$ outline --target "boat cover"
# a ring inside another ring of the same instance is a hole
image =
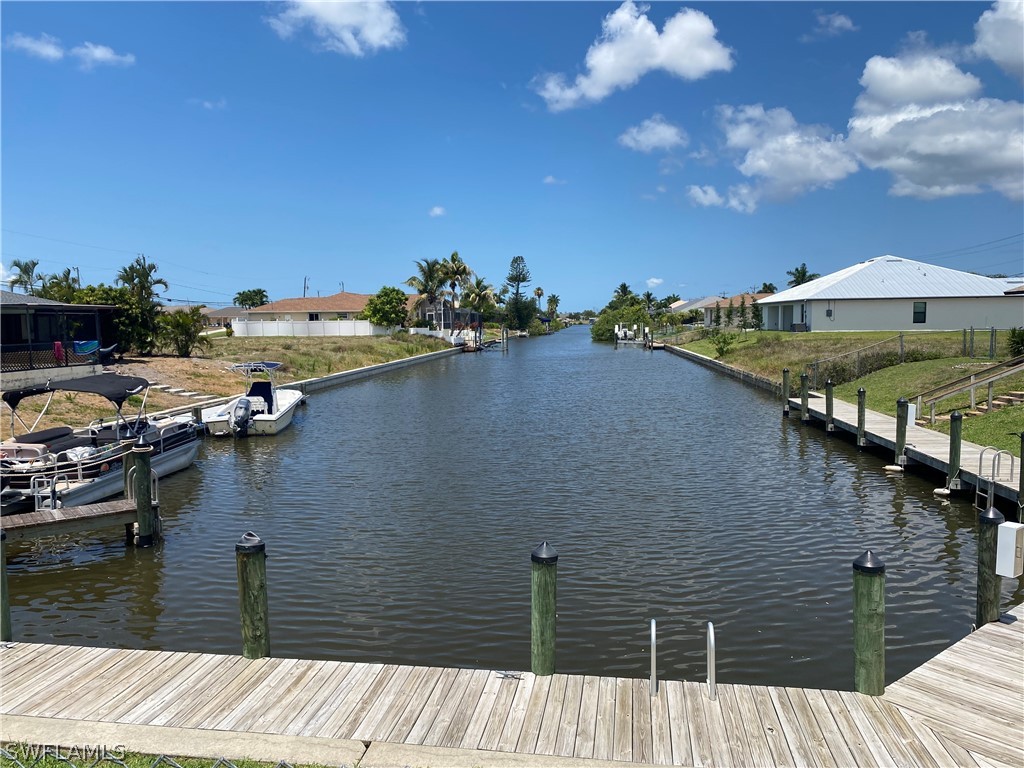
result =
[[[282,366],[281,362],[258,361],[260,362],[252,362],[233,364],[229,370],[248,373],[261,372],[270,372]]]
[[[14,411],[24,398],[54,392],[79,392],[101,395],[120,408],[128,397],[141,393],[149,386],[149,382],[141,377],[112,374],[100,374],[80,378],[48,383],[44,385],[6,391],[2,392],[2,400]]]

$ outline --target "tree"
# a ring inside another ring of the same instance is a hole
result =
[[[509,273],[506,278],[506,282],[511,289],[511,294],[506,302],[506,320],[510,328],[514,330],[525,330],[536,313],[536,307],[533,303],[525,300],[521,287],[530,283],[531,275],[523,256],[514,256],[510,263]]]
[[[719,328],[721,327],[722,317],[722,313],[720,303],[716,301],[714,308],[713,315],[713,323],[714,327]]]
[[[758,293],[768,293],[772,294],[777,292],[777,288],[775,284],[770,282],[763,282],[761,287]]]
[[[233,301],[235,305],[248,310],[269,303],[269,297],[266,290],[260,288],[239,291],[234,297]]]
[[[799,266],[786,272],[791,278],[788,282],[789,287],[793,287],[807,283],[820,277],[820,273],[813,273],[809,272],[806,263],[801,263]]]
[[[15,259],[10,263],[15,273],[9,282],[12,292],[16,286],[22,287],[25,293],[29,295],[36,295],[36,286],[42,282],[42,275],[35,274],[39,263],[38,260],[24,260]]]
[[[556,294],[552,294],[548,296],[547,305],[547,313],[550,318],[554,319],[557,315],[558,307],[560,303],[560,297]]]
[[[749,320],[748,308],[746,302],[746,298],[745,294],[740,296],[740,301],[738,313],[738,320],[740,328],[745,331],[748,326]]]
[[[633,293],[630,287],[627,283],[623,282],[613,291],[613,299],[625,300],[631,297]]]
[[[679,295],[673,293],[663,298],[660,302],[661,306],[667,311],[671,311],[671,305],[681,300]]]
[[[534,290],[534,294],[538,311],[540,310],[540,299],[544,296],[544,292],[543,288],[538,286]]]
[[[71,268],[66,268],[62,273],[43,277],[42,285],[38,290],[36,295],[48,299],[65,303],[75,303],[75,296],[79,289],[77,281],[71,274]]]
[[[751,323],[753,328],[758,331],[763,330],[763,310],[760,304],[754,302],[751,309],[752,318]]]
[[[169,286],[164,279],[155,277],[158,268],[156,264],[147,261],[145,256],[141,254],[133,262],[119,271],[115,281],[127,287],[132,298],[132,335],[131,348],[145,355],[151,354],[157,343],[159,328],[158,318],[160,306],[156,299],[156,289],[159,285],[166,290]]]
[[[463,304],[471,311],[477,312],[484,317],[493,317],[499,301],[498,296],[495,292],[494,287],[487,283],[485,279],[480,277],[476,277],[463,289]]]
[[[647,312],[651,314],[654,307],[657,303],[657,299],[651,291],[646,291],[641,297]]]
[[[452,321],[451,325],[454,326],[454,308],[458,297],[457,289],[469,281],[473,274],[467,264],[462,260],[456,250],[450,257],[442,262],[441,267],[443,275],[443,281],[448,284],[449,288],[448,294],[452,309],[451,317]]]
[[[173,348],[179,357],[190,357],[193,351],[198,348],[207,348],[212,345],[210,339],[202,334],[204,327],[201,307],[196,306],[165,313],[159,317],[159,338],[164,344]]]
[[[735,313],[735,308],[731,297],[725,311],[725,323],[726,327],[731,327],[734,325]]]
[[[413,288],[417,295],[414,306],[418,311],[427,308],[434,310],[444,286],[444,275],[442,269],[441,261],[437,259],[426,259],[415,262],[419,273],[412,276],[405,281],[405,285]]]
[[[377,293],[368,300],[361,316],[375,325],[390,328],[402,325],[407,317],[407,296],[400,288],[384,286]]]

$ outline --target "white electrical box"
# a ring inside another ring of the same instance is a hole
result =
[[[1024,524],[1006,522],[998,525],[996,564],[996,575],[1007,577],[1017,577],[1024,573]]]

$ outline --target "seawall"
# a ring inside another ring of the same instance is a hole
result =
[[[676,346],[666,345],[665,350],[671,353],[728,376],[756,388],[770,392],[781,397],[782,387],[780,383],[759,375],[743,370],[694,352]]]

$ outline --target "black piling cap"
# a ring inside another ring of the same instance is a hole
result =
[[[544,541],[535,548],[531,554],[531,558],[532,562],[543,564],[556,564],[558,559],[558,554],[556,550],[549,545],[547,541]]]
[[[905,405],[909,404],[908,398],[904,397],[900,397],[897,401],[897,405]]]
[[[859,557],[853,561],[853,570],[868,574],[884,574],[885,570],[885,563],[870,550],[867,550]]]
[[[956,421],[961,421],[963,417],[962,413],[957,410],[954,410],[950,417],[951,421],[955,420]]]
[[[997,510],[994,506],[991,506],[983,512],[980,512],[978,518],[979,524],[986,525],[1000,525],[1005,522],[1005,518],[1002,513]]]
[[[783,373],[789,373],[790,369],[787,367],[783,369]]]
[[[859,395],[866,394],[866,392],[865,388],[861,387],[857,390],[858,394]]]
[[[265,551],[265,544],[256,533],[249,531],[242,536],[236,545],[236,554],[253,554]]]

